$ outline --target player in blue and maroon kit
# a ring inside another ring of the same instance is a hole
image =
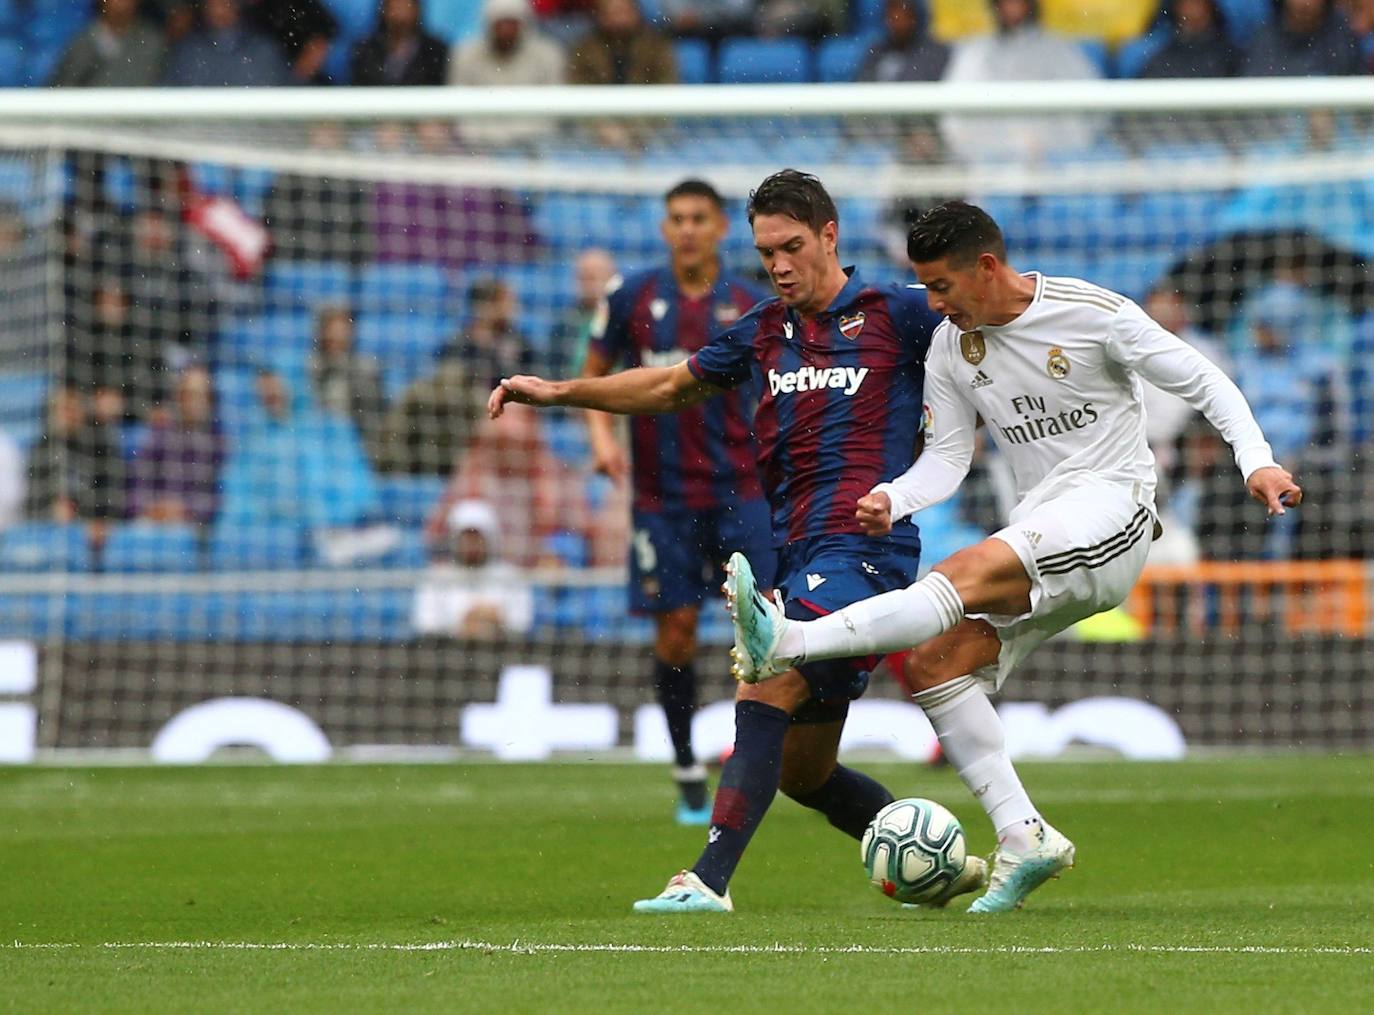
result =
[[[697,706],[696,639],[700,604],[719,590],[730,552],[746,545],[761,556],[760,581],[772,586],[774,550],[768,509],[758,474],[758,453],[750,429],[756,394],[746,386],[673,415],[636,417],[631,424],[630,463],[607,413],[589,411],[588,422],[595,468],[622,483],[629,472],[633,491],[633,536],[630,558],[631,610],[654,617],[654,683],[676,757],[672,775],[680,788],[676,820],[685,825],[709,823],[705,769],[695,760],[690,725]],[[722,273],[717,250],[728,229],[723,199],[709,183],[689,178],[667,191],[662,232],[671,257],[667,265],[613,280],[594,322],[584,376],[597,378],[617,368],[676,365],[703,348],[717,331],[737,321],[764,296],[745,280]]]
[[[909,523],[880,538],[865,536],[856,516],[856,502],[874,486],[906,471],[915,459],[923,405],[924,359],[937,319],[929,310],[923,288],[868,284],[837,260],[838,224],[834,203],[816,178],[787,169],[768,177],[751,196],[749,211],[757,251],[778,295],[763,302],[692,357],[674,366],[645,367],[605,377],[556,382],[529,377],[506,378],[489,400],[493,415],[509,400],[538,405],[571,405],[629,414],[675,412],[753,381],[761,390],[755,421],[762,473],[780,549],[777,583],[789,617],[814,618],[881,591],[904,587],[918,573],[919,532]],[[673,877],[661,895],[635,903],[636,911],[656,913],[719,912],[733,909],[727,883],[779,788],[794,799],[825,814],[832,824],[857,838],[892,794],[872,779],[837,763],[838,744],[850,701],[862,694],[873,659],[809,663],[765,682],[737,686],[735,750],[721,772],[707,845],[692,868]],[[980,887],[987,867],[972,857],[963,876],[942,899]]]

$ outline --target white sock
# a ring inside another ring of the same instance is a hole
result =
[[[1030,800],[1006,752],[1004,727],[999,716],[982,689],[972,676],[963,676],[913,695],[913,700],[923,708],[935,731],[947,758],[987,813],[997,831],[999,843],[1016,852],[1025,852],[1039,843],[1042,825],[1038,812]]]
[[[834,658],[847,658],[898,651],[918,645],[950,629],[963,618],[963,604],[952,583],[940,572],[932,572],[910,586],[857,602],[819,620],[792,623],[784,633],[778,648],[778,657],[813,661]]]

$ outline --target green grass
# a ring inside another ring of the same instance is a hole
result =
[[[1045,812],[1078,843],[1079,867],[1035,895],[1024,911],[1004,918],[902,911],[865,885],[855,844],[785,799],[776,803],[734,881],[735,915],[666,919],[632,915],[631,900],[658,892],[667,875],[696,858],[703,832],[671,825],[665,772],[655,767],[606,765],[0,770],[0,1011],[625,1011],[798,1012],[865,1011],[1353,1011],[1374,1009],[1374,757],[1235,758],[1174,764],[1053,764],[1024,766],[1025,779]],[[880,764],[870,768],[900,794],[932,796],[957,811],[979,852],[993,845],[986,821],[953,774]],[[644,951],[551,951],[545,945],[646,946]],[[285,944],[282,949],[232,949],[207,943]],[[793,950],[770,953],[723,949],[774,944]],[[370,947],[448,943],[431,951]]]

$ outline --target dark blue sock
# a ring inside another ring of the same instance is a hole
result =
[[[657,699],[663,710],[675,756],[676,765],[680,768],[691,768],[695,763],[691,738],[692,719],[696,708],[697,684],[694,667],[690,663],[680,668],[655,658],[654,667],[654,680]]]
[[[861,839],[868,825],[880,809],[893,801],[894,797],[884,786],[860,772],[837,765],[826,781],[818,788],[809,793],[792,797],[796,802],[824,814],[831,825],[856,839]]]
[[[711,838],[692,870],[714,891],[723,893],[751,838],[776,794],[780,780],[783,742],[790,723],[790,716],[780,708],[754,701],[741,701],[736,704],[736,734],[733,753],[723,767],[716,792],[711,823]]]

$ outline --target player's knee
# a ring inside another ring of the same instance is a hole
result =
[[[779,787],[782,792],[791,799],[797,800],[811,796],[827,782],[837,763],[832,757],[820,762],[813,758],[795,759],[784,756]]]
[[[741,682],[737,686],[736,701],[755,701],[781,709],[791,715],[810,698],[810,690],[804,678],[794,669],[776,677],[753,684]]]
[[[939,649],[930,645],[923,645],[908,652],[904,664],[904,680],[911,693],[916,694],[936,686],[950,678],[948,660]]]
[[[696,637],[696,619],[695,612],[675,611],[660,617],[657,627],[655,641],[655,654],[657,658],[671,666],[679,667],[686,666],[694,660],[697,648]]]

